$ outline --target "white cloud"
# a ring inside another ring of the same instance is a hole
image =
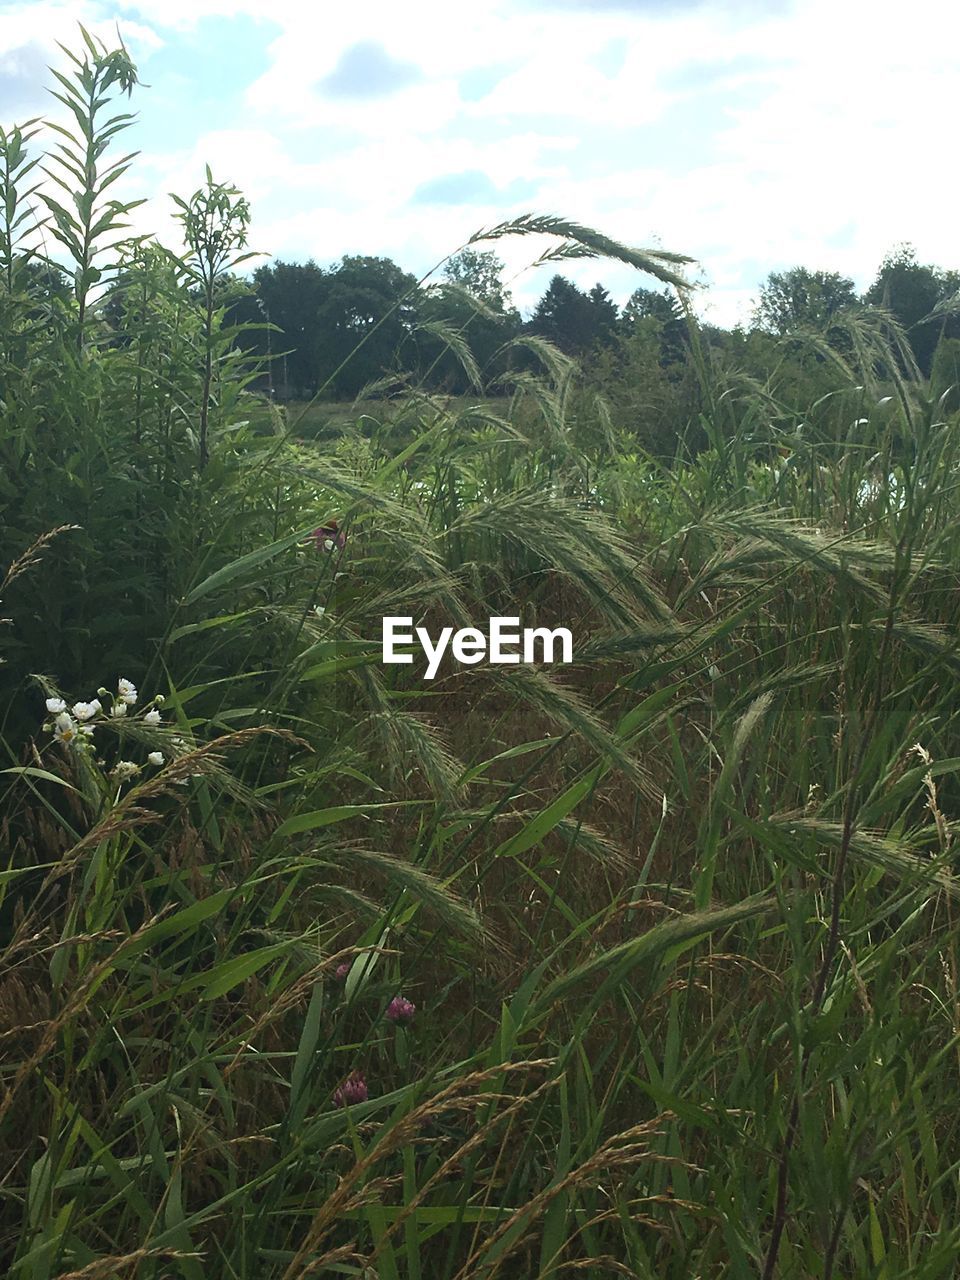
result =
[[[957,266],[953,208],[957,191],[945,130],[952,119],[960,57],[960,13],[936,0],[915,0],[907,12],[892,0],[799,0],[791,7],[683,6],[657,18],[623,7],[538,9],[515,0],[451,10],[447,0],[425,0],[406,8],[378,0],[355,6],[267,5],[261,0],[167,0],[162,4],[42,0],[8,7],[0,17],[0,49],[74,42],[78,17],[109,41],[117,15],[133,50],[147,59],[205,18],[221,20],[222,40],[231,40],[231,18],[262,19],[268,66],[252,83],[232,86],[230,128],[210,129],[198,117],[196,138],[177,137],[139,161],[139,175],[157,196],[136,222],[169,229],[167,191],[195,189],[209,160],[217,177],[237,182],[253,202],[256,247],[329,261],[348,251],[387,254],[409,269],[424,269],[478,228],[522,211],[480,195],[476,204],[444,206],[410,202],[419,187],[445,175],[476,171],[491,180],[474,184],[478,193],[530,184],[537,194],[526,207],[565,214],[631,243],[660,243],[698,257],[711,284],[710,310],[723,323],[741,319],[766,270],[797,264],[844,271],[864,287],[895,240],[911,238],[923,259]],[[416,68],[379,96],[337,96],[323,90],[323,80],[338,68],[364,65],[344,55],[365,44],[382,52],[380,67]],[[584,285],[601,278],[621,301],[640,278],[619,267],[584,261],[562,269]],[[529,240],[494,245],[512,272],[535,257],[541,246]],[[528,306],[546,281],[542,270],[515,290]],[[469,74],[480,87],[464,95],[460,81]],[[647,158],[650,136],[660,138],[654,161]]]

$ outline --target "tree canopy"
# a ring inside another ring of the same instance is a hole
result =
[[[956,293],[958,285],[957,274],[945,272],[933,266],[921,264],[912,245],[905,243],[897,246],[886,255],[874,281],[865,294],[865,301],[890,311],[906,331],[918,365],[925,376],[930,373],[937,344],[942,336],[955,336],[956,318],[933,314],[938,306]]]
[[[618,309],[605,289],[599,283],[587,294],[563,276],[555,275],[535,308],[529,324],[531,332],[548,338],[565,353],[575,356],[583,356],[599,343],[612,338],[618,318]]]
[[[840,273],[817,270],[813,271],[799,266],[786,271],[770,273],[761,288],[755,315],[758,326],[781,336],[803,326],[824,327],[840,309],[857,304],[857,297],[854,282]]]
[[[319,392],[332,399],[352,398],[365,387],[402,369],[426,386],[459,395],[493,385],[507,368],[509,341],[524,331],[544,338],[578,361],[594,361],[604,351],[614,360],[634,361],[638,350],[658,351],[661,368],[679,370],[687,359],[688,321],[673,290],[638,287],[620,308],[601,282],[586,290],[561,274],[554,275],[525,322],[503,281],[503,264],[494,252],[467,247],[448,261],[438,282],[421,288],[415,277],[386,256],[348,255],[326,268],[311,260],[299,264],[278,260],[254,271],[253,295],[232,299],[235,322],[270,322],[270,331],[244,331],[241,341],[259,354],[275,356],[268,380],[282,398],[310,398]],[[852,279],[840,273],[798,266],[769,274],[761,286],[753,317],[755,331],[776,340],[809,329],[832,333],[831,341],[845,352],[843,335],[835,322],[850,308],[873,306],[887,309],[904,329],[921,372],[930,375],[938,341],[960,337],[960,313],[950,305],[960,292],[960,274],[919,263],[911,245],[898,245],[885,257],[871,286],[860,296]]]

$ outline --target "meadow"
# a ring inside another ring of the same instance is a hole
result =
[[[632,249],[562,218],[518,218],[492,235],[551,234],[554,257],[611,256],[678,290],[687,320],[686,398],[669,453],[644,447],[626,400],[607,398],[550,342],[527,337],[509,390],[451,399],[421,388],[348,406],[275,406],[254,386],[262,370],[217,290],[246,260],[247,201],[212,177],[178,205],[187,251],[122,240],[125,104],[137,78],[126,54],[86,38],[57,88],[77,122],[45,160],[64,185],[39,184],[37,122],[0,134],[0,1129],[0,1261],[15,1280],[290,1280],[311,1275],[416,1280],[581,1276],[949,1280],[960,1256],[960,1004],[956,875],[960,434],[954,401],[919,373],[904,333],[882,308],[852,308],[828,332],[806,332],[764,380],[704,340],[682,283],[680,255]],[[434,631],[498,615],[573,630],[573,663],[546,667],[443,664],[437,677],[381,662],[381,619],[409,614]],[[71,276],[64,296],[29,247],[38,216]],[[469,331],[451,338],[452,354],[469,359]]]

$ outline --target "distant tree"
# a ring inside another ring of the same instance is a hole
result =
[[[893,314],[906,331],[918,365],[925,376],[930,374],[935,349],[940,338],[949,328],[945,317],[939,320],[930,318],[938,304],[956,292],[956,274],[943,272],[933,266],[920,264],[912,245],[903,242],[885,256],[875,280],[865,295],[866,302],[886,308]]]
[[[609,342],[615,332],[619,316],[619,310],[607,290],[598,282],[589,292],[588,297],[593,309],[593,323],[596,333],[595,341],[603,342]]]
[[[668,289],[659,291],[638,287],[631,295],[622,309],[621,322],[623,328],[628,331],[637,321],[652,318],[664,323],[682,320],[682,312],[676,296]]]
[[[417,336],[421,354],[420,375],[426,384],[453,394],[465,394],[476,388],[454,348],[454,342],[464,342],[476,363],[482,386],[505,372],[508,361],[502,347],[521,330],[522,320],[501,283],[502,262],[491,252],[479,252],[467,249],[454,257],[447,265],[444,282],[425,293],[419,309],[422,326]]]
[[[319,384],[340,397],[355,396],[363,386],[392,371],[399,371],[413,364],[416,357],[411,338],[416,325],[421,296],[415,277],[405,272],[388,257],[346,256],[327,275],[327,290],[318,311],[318,344],[317,351]]]
[[[279,327],[282,333],[256,335],[257,349],[266,354],[268,350],[280,356],[273,364],[271,376],[281,398],[296,397],[308,398],[316,392],[318,380],[319,315],[330,288],[328,274],[311,259],[303,265],[278,261],[259,267],[254,273],[259,310],[263,319]],[[250,307],[243,309],[238,319],[253,320]]]
[[[610,340],[614,334],[618,315],[617,308],[603,287],[597,284],[588,295],[562,276],[555,275],[537,305],[528,326],[531,332],[547,337],[566,353],[579,357],[584,355],[596,345]]]
[[[686,353],[687,323],[676,295],[668,289],[657,291],[638,287],[630,297],[621,312],[619,323],[619,333],[626,339],[642,330],[649,330],[658,336],[660,349],[660,364],[664,367],[681,363]]]
[[[390,369],[399,368],[398,353],[406,344],[406,356],[413,362],[414,352],[409,341],[415,322],[419,297],[416,279],[386,257],[346,256],[330,269],[322,269],[312,259],[304,264],[278,262],[258,268],[254,275],[260,316],[283,332],[258,334],[251,340],[259,353],[273,352],[271,379],[282,398],[310,398],[322,389],[331,396],[349,397]],[[249,303],[238,302],[234,322],[254,320]]]
[[[23,257],[16,264],[16,288],[39,302],[48,303],[55,299],[66,300],[72,292],[71,284],[64,270],[52,262],[36,258]]]
[[[480,251],[466,248],[451,258],[444,269],[444,281],[462,287],[492,310],[502,312],[509,310],[511,303],[502,281],[503,263],[492,250]]]
[[[762,328],[779,335],[784,335],[801,326],[825,327],[836,312],[857,302],[857,297],[853,281],[836,272],[810,271],[803,267],[796,267],[787,271],[770,273],[761,289],[755,312],[756,323]]]
[[[547,338],[567,353],[572,354],[579,349],[586,335],[585,321],[587,312],[585,295],[570,281],[559,275],[555,275],[536,305],[528,326],[531,332]]]

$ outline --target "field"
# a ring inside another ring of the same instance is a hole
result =
[[[541,340],[508,393],[450,397],[414,387],[391,399],[273,406],[256,386],[263,364],[244,350],[216,289],[242,258],[246,211],[239,193],[210,181],[183,205],[184,256],[147,243],[91,257],[122,209],[103,222],[102,158],[87,203],[45,207],[75,270],[67,296],[52,296],[16,241],[30,138],[3,134],[5,230],[0,254],[0,746],[0,1260],[15,1280],[286,1280],[313,1275],[415,1280],[582,1276],[950,1280],[960,1258],[960,985],[956,880],[960,431],[957,412],[910,360],[904,332],[878,308],[849,315],[842,341],[814,333],[765,380],[707,340],[687,307],[682,388],[655,451],[622,387],[591,384],[571,359]],[[457,629],[502,616],[574,633],[572,664],[442,666],[437,677],[381,662],[381,619],[394,614]],[[83,76],[111,103],[128,74],[121,56],[90,48],[77,62]],[[598,233],[558,219],[536,225],[596,255],[631,253]],[[95,116],[72,142],[81,173],[109,122]]]
[[[344,434],[353,433],[369,438],[386,422],[407,418],[411,407],[410,399],[406,397],[393,401],[381,399],[364,399],[341,401],[285,401],[280,404],[286,430],[294,438],[336,444]],[[455,415],[469,409],[480,407],[493,413],[502,413],[508,408],[509,398],[500,396],[454,396],[435,393],[424,397],[425,407]]]

